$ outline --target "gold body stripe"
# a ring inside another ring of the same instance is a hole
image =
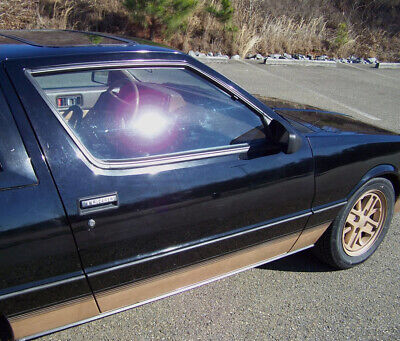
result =
[[[395,215],[397,213],[400,213],[400,197],[399,197],[396,202],[395,204],[394,211]]]
[[[172,291],[181,290],[186,287],[201,283],[239,269],[288,252],[291,247],[297,239],[298,234],[294,234],[240,251],[208,261],[197,264],[146,280],[120,287],[114,290],[107,291],[95,295],[101,311],[104,312],[150,299],[150,298],[164,295]]]
[[[93,318],[102,313],[106,313],[121,308],[137,304],[186,290],[250,268],[265,263],[272,258],[283,256],[290,251],[295,251],[314,244],[327,228],[329,223],[306,230],[301,234],[297,233],[270,241],[204,262],[182,268],[162,275],[95,294],[101,312],[97,307],[95,300],[92,296],[72,301],[11,318],[10,323],[13,329],[16,339],[22,338],[70,325],[77,324],[81,321]]]
[[[84,298],[76,300],[63,304],[59,304],[49,308],[36,311],[9,319],[16,339],[19,339],[27,336],[36,334],[44,331],[53,329],[79,321],[98,315],[99,311],[92,295]]]
[[[311,228],[307,229],[303,232],[290,251],[293,251],[298,250],[310,245],[314,244],[323,234],[327,229],[330,226],[331,222],[327,222],[327,223]]]

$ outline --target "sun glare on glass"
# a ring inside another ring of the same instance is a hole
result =
[[[146,138],[152,138],[160,136],[163,132],[167,130],[169,124],[168,120],[155,109],[150,109],[149,109],[139,114],[132,122],[131,127],[137,131],[141,135]]]

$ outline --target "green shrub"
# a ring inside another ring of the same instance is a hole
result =
[[[198,4],[198,0],[124,0],[124,5],[131,13],[134,20],[138,25],[149,29],[149,38],[152,40],[157,29],[162,29],[163,36],[168,36],[178,31],[184,27],[188,16],[192,13]]]
[[[336,31],[336,35],[335,44],[337,48],[339,48],[346,44],[349,40],[349,32],[346,23],[341,23],[339,24],[337,29]]]
[[[233,25],[232,20],[233,20],[234,12],[234,8],[232,5],[231,0],[220,0],[220,6],[216,6],[210,5],[206,7],[206,11],[214,17],[221,23],[224,25],[224,28],[230,31],[237,31],[237,27]]]

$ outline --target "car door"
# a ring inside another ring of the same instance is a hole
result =
[[[44,159],[28,121],[4,73],[0,68],[0,242],[0,315],[4,315],[10,320],[16,338],[38,333],[44,329],[52,329],[72,322],[76,316],[87,318],[99,313],[88,283],[83,272],[72,233],[59,196]],[[74,301],[67,311],[65,301]],[[58,314],[59,318],[53,318]]]
[[[126,66],[97,65],[95,69],[80,67],[44,69],[26,75],[16,66],[10,67],[10,76],[17,82],[23,83],[24,92],[19,93],[49,163],[73,229],[85,271],[88,275],[91,286],[98,298],[106,291],[124,284],[132,283],[283,236],[291,236],[278,253],[286,253],[297,239],[309,216],[314,187],[312,155],[307,141],[303,140],[300,148],[295,153],[286,153],[270,139],[268,129],[269,118],[263,116],[255,106],[235,95],[200,69],[178,62],[166,64],[149,63]],[[86,77],[89,71],[96,80],[96,72],[107,73],[107,90],[87,113],[75,108],[69,117],[64,117],[46,94],[46,77],[59,77],[60,89],[69,73],[80,73]],[[101,311],[117,308],[111,304],[102,306],[100,301]]]

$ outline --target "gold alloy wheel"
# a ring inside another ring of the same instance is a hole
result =
[[[362,195],[355,204],[348,215],[343,229],[342,238],[342,244],[345,252],[350,256],[358,256],[368,251],[382,231],[383,226],[386,219],[387,203],[384,194],[378,190],[370,190]]]

